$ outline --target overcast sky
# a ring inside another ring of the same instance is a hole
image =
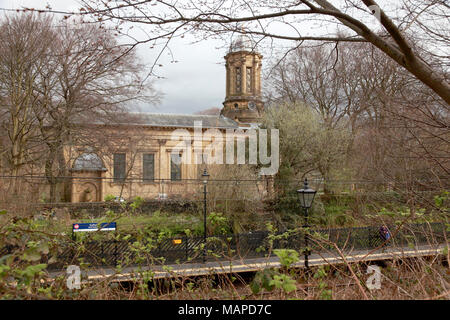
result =
[[[192,113],[214,107],[221,108],[225,97],[225,72],[224,57],[226,53],[223,43],[216,40],[206,40],[199,43],[191,44],[192,40],[187,38],[174,40],[171,44],[172,52],[177,63],[169,63],[173,58],[165,54],[160,61],[163,66],[156,69],[157,73],[165,78],[155,80],[155,87],[164,94],[161,103],[155,106],[141,106],[140,111],[162,113]],[[50,0],[46,1],[38,0],[0,0],[0,8],[20,8],[21,6],[39,8],[44,8],[48,2],[54,10],[74,10],[79,8],[76,0]],[[158,52],[142,45],[138,50],[138,54],[146,63],[150,63]]]

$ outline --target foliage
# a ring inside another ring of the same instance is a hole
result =
[[[207,225],[209,226],[211,234],[216,235],[223,234],[221,235],[229,234],[231,233],[230,226],[230,224],[228,218],[221,213],[211,212],[207,217]]]
[[[329,266],[320,266],[316,271],[313,276],[314,278],[319,280],[318,289],[319,287],[319,299],[324,300],[331,300],[332,298],[332,290],[327,288],[327,284],[325,280],[328,274],[326,269],[329,269]]]
[[[109,202],[114,201],[116,197],[113,195],[109,194],[104,197],[104,201]]]
[[[435,195],[433,199],[436,206],[436,207],[441,208],[445,208],[446,205],[448,205],[448,202],[450,198],[449,196],[450,194],[448,191],[444,190],[438,195]]]
[[[314,113],[309,107],[299,103],[286,103],[270,106],[266,112],[263,122],[265,127],[279,129],[279,134],[280,144],[279,148],[281,161],[280,166],[279,178],[284,179],[301,178],[305,172],[315,171],[320,173],[324,179],[329,180],[332,176],[332,169],[337,171],[339,164],[344,163],[349,141],[349,133],[345,128],[343,123],[337,124],[331,128],[324,125],[318,114]]]
[[[263,289],[270,292],[276,289],[282,290],[285,293],[289,293],[296,290],[296,281],[292,277],[285,273],[288,269],[293,264],[299,260],[298,252],[294,250],[288,249],[275,249],[274,252],[280,259],[281,269],[277,270],[271,269],[265,269],[261,271],[258,271],[249,286],[254,294],[257,294]]]
[[[278,257],[280,260],[281,265],[285,268],[289,268],[292,264],[298,262],[299,260],[299,256],[297,251],[296,250],[288,249],[275,249],[274,252]]]
[[[132,201],[130,205],[131,211],[132,209],[132,213],[135,213],[137,209],[141,207],[144,201],[144,199],[138,196],[136,196]]]
[[[296,290],[296,282],[292,278],[285,274],[281,274],[279,275],[274,275],[273,279],[271,280],[269,284],[274,286],[277,289],[282,289],[284,292],[289,293],[295,290]]]
[[[13,290],[17,292],[17,296],[39,293],[39,288],[36,284],[45,278],[45,270],[48,264],[54,262],[58,251],[58,236],[39,231],[36,222],[29,218],[24,218],[8,217],[0,227],[0,249],[10,248],[8,253],[0,257],[0,292],[4,290],[8,291]]]
[[[261,271],[258,271],[249,286],[254,294],[257,294],[263,289],[270,292],[274,289],[274,284],[271,282],[273,278],[276,274],[276,271],[272,269],[265,269]]]

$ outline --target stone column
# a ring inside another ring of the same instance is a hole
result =
[[[157,139],[159,146],[159,168],[158,172],[159,186],[159,193],[166,193],[166,190],[162,190],[167,186],[163,186],[165,182],[161,179],[167,179],[169,178],[167,172],[168,170],[167,165],[165,161],[166,159],[166,145],[167,139]]]
[[[241,67],[240,65],[241,71],[241,88],[242,90],[241,95],[243,95],[247,94],[247,81],[246,74],[247,70],[246,65],[246,60],[244,56],[242,59]]]

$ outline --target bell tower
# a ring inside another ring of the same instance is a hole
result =
[[[261,100],[261,65],[262,55],[254,51],[254,47],[251,39],[245,35],[240,35],[238,39],[232,42],[228,54],[224,57],[226,62],[226,95],[221,114],[228,118],[239,122],[243,124],[248,123],[259,123],[263,113],[263,104]]]

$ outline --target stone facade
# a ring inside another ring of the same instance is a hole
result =
[[[195,145],[193,140],[182,152],[184,156],[190,156],[191,162],[179,164],[179,176],[174,178],[173,173],[174,167],[171,161],[171,152],[181,142],[173,140],[171,136],[175,129],[183,129],[194,137],[194,128],[186,126],[170,127],[165,125],[159,126],[155,124],[148,125],[142,124],[138,126],[114,125],[102,127],[102,131],[108,131],[109,143],[103,146],[95,146],[96,153],[102,160],[102,166],[94,170],[91,166],[79,167],[75,165],[80,158],[86,157],[87,153],[84,148],[70,147],[67,152],[74,160],[72,166],[72,202],[102,201],[106,195],[122,196],[125,200],[139,195],[144,198],[173,197],[186,197],[197,191],[190,182],[198,180],[201,170],[204,166],[199,159],[195,164],[195,159],[211,141],[206,139],[201,145]],[[124,159],[125,175],[124,179],[118,178],[115,172],[118,168],[115,154],[121,154]],[[145,155],[151,155],[152,160],[150,176],[147,180],[144,176]],[[184,119],[191,118],[192,122],[197,121],[205,121],[216,116],[200,116],[184,115]],[[164,118],[171,117],[181,117],[178,115],[164,115]],[[215,128],[203,127],[202,132]],[[228,125],[228,129],[238,128],[238,126]],[[226,128],[222,127],[218,131],[225,132]],[[152,117],[151,113],[146,115]]]
[[[226,64],[226,95],[223,108],[220,116],[144,114],[134,114],[134,120],[118,124],[99,123],[94,121],[89,125],[98,127],[107,140],[86,150],[86,147],[68,146],[66,150],[67,157],[71,160],[71,174],[72,178],[71,195],[71,202],[89,202],[102,201],[107,195],[120,196],[125,199],[139,196],[149,199],[172,197],[188,197],[197,192],[199,179],[204,165],[199,163],[182,164],[176,167],[171,159],[171,152],[179,142],[170,138],[175,129],[183,130],[194,138],[195,134],[195,123],[201,122],[203,133],[209,130],[217,130],[222,133],[230,129],[244,129],[259,122],[263,113],[263,104],[261,100],[261,55],[250,48],[247,39],[241,37],[233,43],[229,53],[225,56]],[[184,149],[184,156],[189,156],[194,160],[210,141],[204,141],[201,145],[191,143]]]

